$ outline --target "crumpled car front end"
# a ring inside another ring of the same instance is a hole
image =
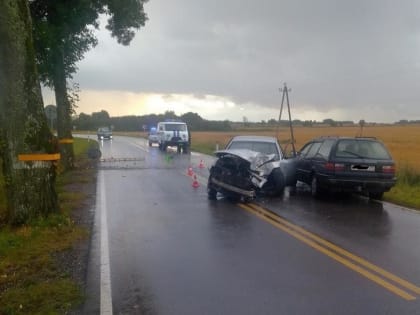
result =
[[[210,174],[208,184],[208,193],[209,199],[215,199],[218,192],[230,199],[239,199],[241,196],[249,199],[255,198],[258,192],[263,189],[269,179],[270,174],[278,165],[274,159],[274,155],[267,155],[249,150],[242,149],[238,150],[222,150],[215,153],[218,158],[214,165],[210,168]]]

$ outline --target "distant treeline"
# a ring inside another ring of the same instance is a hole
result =
[[[116,131],[148,131],[151,127],[156,127],[158,122],[167,120],[182,121],[187,123],[190,130],[197,131],[228,131],[232,129],[231,124],[228,120],[220,121],[212,121],[204,119],[195,113],[189,112],[177,117],[173,111],[168,111],[163,114],[158,115],[154,114],[141,116],[132,116],[110,117],[107,111],[102,110],[101,112],[96,112],[91,115],[82,113],[73,119],[73,124],[76,130],[95,130],[102,126],[111,126]]]
[[[192,131],[229,131],[244,128],[257,128],[268,129],[277,127],[278,123],[277,119],[264,120],[257,122],[250,122],[245,116],[242,122],[234,122],[227,120],[223,120],[217,121],[204,119],[196,113],[190,112],[178,116],[172,111],[168,111],[163,114],[155,114],[139,116],[132,116],[110,117],[107,111],[103,110],[99,112],[95,112],[90,115],[82,113],[73,119],[74,128],[78,130],[95,130],[100,127],[105,126],[110,126],[116,131],[147,131],[156,126],[159,121],[176,120],[186,122]],[[293,120],[293,126],[315,127],[320,126],[342,127],[349,126],[367,126],[382,125],[371,122],[365,122],[363,119],[356,123],[352,121],[337,121],[329,118],[322,121],[308,120]],[[420,120],[401,120],[393,124],[399,125],[414,124],[420,124]],[[281,120],[279,126],[288,126],[289,122],[285,120]]]

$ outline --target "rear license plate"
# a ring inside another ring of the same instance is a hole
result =
[[[351,165],[351,170],[354,171],[362,171],[371,172],[375,172],[375,167],[374,165],[370,165],[354,164],[356,165]]]

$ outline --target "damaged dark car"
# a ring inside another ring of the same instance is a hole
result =
[[[217,160],[211,168],[207,186],[208,198],[216,201],[218,193],[234,201],[241,199],[250,200],[260,194],[275,195],[281,195],[286,186],[296,186],[295,170],[295,159],[286,159],[282,150],[276,138],[272,137],[256,136],[235,136],[228,144],[225,150],[216,151]]]

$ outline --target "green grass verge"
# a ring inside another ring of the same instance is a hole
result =
[[[420,210],[420,174],[414,170],[407,166],[403,166],[398,172],[397,177],[398,178],[397,183],[391,190],[384,195],[384,200],[404,206]]]
[[[191,146],[191,151],[194,151],[210,155],[214,155],[214,153],[216,150],[216,142],[212,143],[198,143],[196,144],[192,143]],[[220,149],[222,149],[221,147]]]
[[[81,160],[86,159],[86,151],[92,145],[97,145],[97,143],[83,139],[75,139],[74,148],[77,165],[76,170],[60,174],[57,179],[57,188],[60,204],[60,211],[45,218],[41,218],[19,228],[14,228],[3,225],[0,229],[0,314],[65,314],[71,309],[77,307],[84,299],[80,286],[62,266],[64,262],[59,260],[66,251],[70,249],[78,242],[87,238],[88,232],[74,223],[71,217],[72,210],[80,206],[87,196],[82,192],[76,189],[68,190],[69,184],[76,188],[79,183],[86,183],[94,180],[94,170],[88,168],[84,169]],[[2,177],[0,173],[0,210],[6,206],[2,188]]]
[[[415,209],[420,210],[420,186],[411,186],[403,184],[398,184],[384,195],[384,200],[397,204],[407,207]]]

